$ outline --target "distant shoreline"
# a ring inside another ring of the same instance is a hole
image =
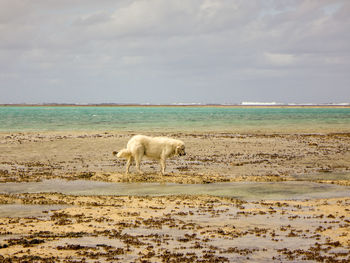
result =
[[[198,107],[211,107],[234,108],[350,108],[350,104],[346,105],[347,104],[316,104],[312,105],[306,104],[291,104],[293,105],[287,104],[254,104],[220,104],[106,104],[63,104],[50,103],[46,104],[0,104],[0,107],[187,107],[191,108]]]

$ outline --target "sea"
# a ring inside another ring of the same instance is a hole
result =
[[[66,131],[112,131],[135,132],[234,132],[242,133],[249,132],[257,133],[276,132],[302,132],[306,133],[329,132],[350,132],[350,107],[303,107],[263,106],[259,107],[251,106],[225,106],[220,105],[216,106],[0,106],[0,132],[33,132]]]

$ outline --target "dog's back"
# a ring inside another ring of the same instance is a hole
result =
[[[140,162],[143,157],[147,157],[151,159],[159,160],[162,168],[160,173],[164,174],[165,168],[165,160],[170,157],[176,155],[180,156],[185,155],[184,147],[184,143],[182,141],[166,137],[151,137],[143,135],[135,135],[128,141],[126,149],[120,150],[116,156],[128,159],[126,171],[127,174],[131,163],[134,159],[140,174],[141,172],[139,168]]]

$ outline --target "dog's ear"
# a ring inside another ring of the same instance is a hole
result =
[[[178,155],[179,153],[180,146],[177,146],[175,149],[175,154]]]

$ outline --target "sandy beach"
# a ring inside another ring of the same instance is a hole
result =
[[[167,136],[183,140],[186,144],[187,152],[186,157],[173,157],[167,161],[167,174],[163,177],[158,175],[160,167],[158,162],[150,160],[142,161],[143,176],[137,176],[135,169],[131,166],[131,175],[124,176],[126,160],[117,158],[111,153],[125,147],[128,140],[132,137],[133,133],[114,133],[110,132],[96,133],[73,132],[47,133],[0,133],[0,182],[11,182],[34,181],[53,178],[76,179],[84,179],[119,182],[160,182],[199,183],[222,182],[246,180],[261,181],[289,180],[295,175],[350,172],[350,133],[294,134],[278,133],[262,134],[206,133],[144,133],[153,136]]]
[[[301,262],[348,262],[350,258],[350,197],[306,200],[265,200],[248,201],[204,195],[146,196],[81,196],[56,193],[13,193],[0,195],[0,261],[7,262],[206,262]],[[123,149],[132,134],[125,132],[25,132],[25,133],[0,133],[0,182],[34,182],[48,179],[87,180],[110,182],[142,182],[195,184],[244,181],[267,182],[293,181],[308,175],[310,181],[350,186],[349,180],[334,180],[326,175],[350,173],[350,134],[326,132],[309,134],[303,133],[249,133],[245,134],[229,133],[145,133],[152,136],[164,135],[184,140],[188,154],[184,157],[174,157],[168,160],[166,176],[159,176],[159,163],[149,160],[142,161],[143,176],[137,175],[133,166],[130,175],[124,175],[125,160],[117,159],[111,152]],[[27,206],[27,213],[19,214]]]

